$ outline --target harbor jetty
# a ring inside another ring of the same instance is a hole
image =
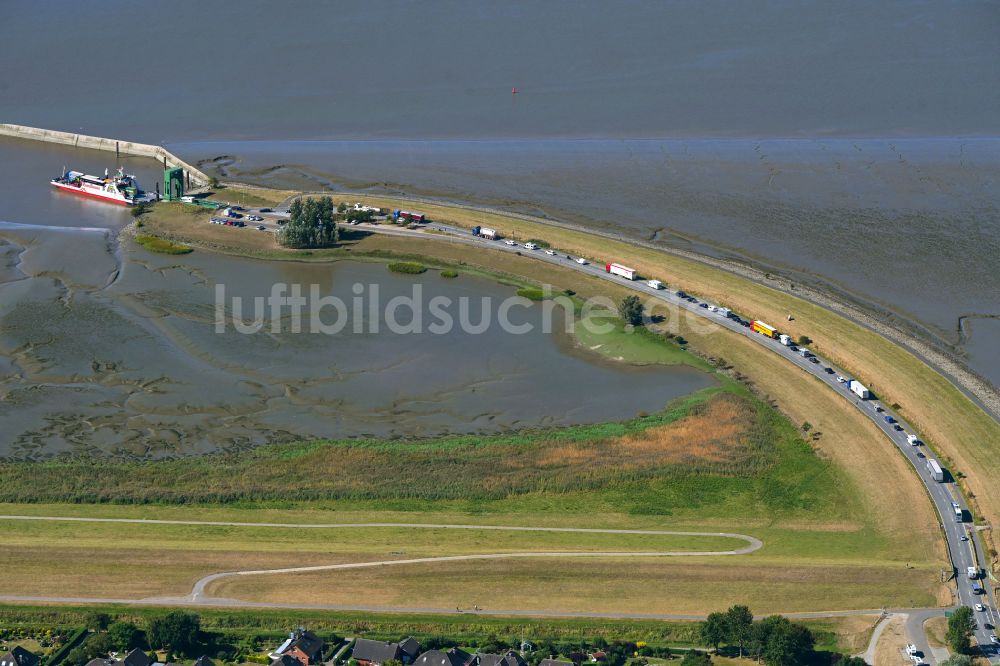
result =
[[[152,145],[117,139],[93,136],[6,123],[0,123],[0,135],[90,149],[113,152],[118,156],[125,155],[151,158],[161,162],[165,168],[180,168],[185,171],[191,183],[198,185],[208,185],[211,179],[204,172],[182,160],[161,146]]]

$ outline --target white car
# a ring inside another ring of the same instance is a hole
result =
[[[578,264],[582,265],[586,265],[589,263],[584,258],[580,257],[575,260]]]
[[[534,250],[538,249],[538,246],[533,243],[529,242],[524,244],[524,248],[530,250]]]
[[[967,535],[963,535],[960,537],[960,541],[966,542],[969,541],[969,537]]]
[[[995,634],[991,634],[990,636],[990,640],[994,643],[1000,643],[1000,638]]]
[[[842,376],[837,376],[837,381],[840,383],[846,383],[846,378]]]
[[[978,612],[984,612],[986,607],[982,604],[976,603],[974,609]]]
[[[517,242],[512,240],[505,240],[504,243],[509,246],[517,246]]]
[[[556,254],[555,250],[547,249],[545,251],[545,255],[546,254],[550,256],[555,256]]]

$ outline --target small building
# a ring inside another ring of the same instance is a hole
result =
[[[403,663],[408,665],[414,663],[420,652],[420,643],[412,637],[409,637],[399,642],[400,650],[402,654],[401,660]]]
[[[147,654],[138,648],[134,648],[121,658],[114,658],[108,657],[91,659],[86,666],[154,666]]]
[[[40,660],[38,656],[26,649],[20,646],[16,646],[0,657],[0,666],[39,666]]]

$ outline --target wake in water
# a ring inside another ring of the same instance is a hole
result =
[[[49,231],[72,232],[78,231],[91,233],[98,232],[108,234],[112,233],[113,229],[95,227],[58,226],[15,222],[0,220],[0,230],[4,229],[17,230],[40,230]]]

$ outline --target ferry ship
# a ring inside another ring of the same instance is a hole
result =
[[[63,175],[50,181],[53,186],[65,191],[102,200],[120,205],[129,206],[152,201],[153,197],[146,195],[139,187],[135,177],[124,173],[123,169],[119,168],[115,177],[109,177],[107,169],[103,178],[65,169]]]

